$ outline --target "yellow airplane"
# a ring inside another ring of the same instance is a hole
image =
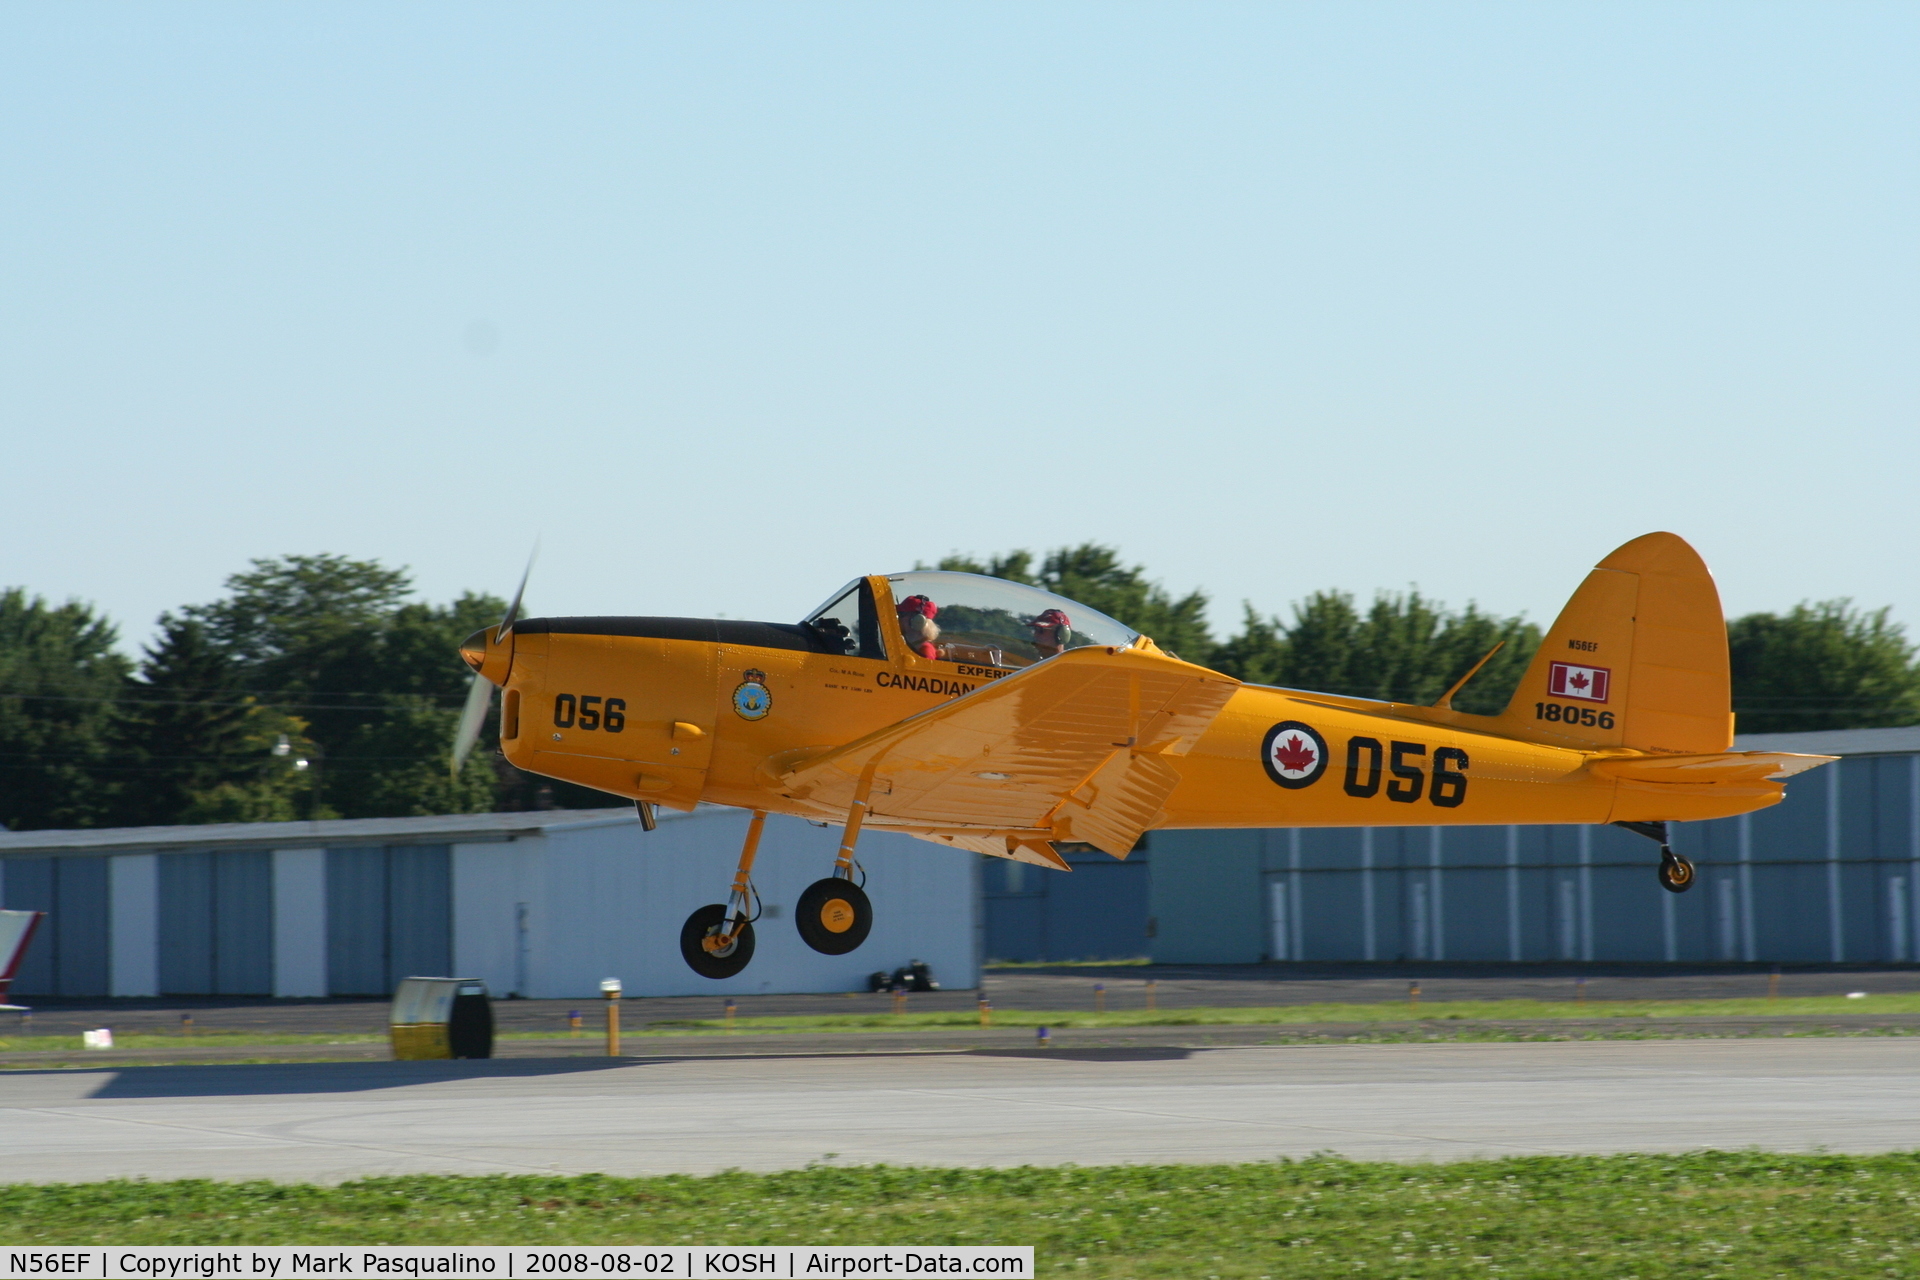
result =
[[[1677,535],[1653,532],[1602,559],[1559,615],[1502,715],[1455,711],[1450,704],[1486,657],[1429,707],[1254,685],[1181,660],[1115,620],[1037,587],[972,574],[924,571],[858,578],[799,624],[626,616],[517,619],[519,592],[500,626],[476,632],[460,649],[476,676],[453,748],[456,771],[476,741],[494,685],[501,687],[500,749],[515,767],[632,799],[647,830],[659,805],[685,811],[704,801],[753,813],[728,900],[696,910],[682,929],[681,952],[695,972],[718,979],[741,972],[753,954],[753,860],[767,813],[789,814],[845,828],[831,872],[806,889],[795,909],[800,936],[817,951],[844,955],[865,940],[873,917],[855,854],[862,829],[876,827],[967,850],[1067,870],[1056,844],[1079,841],[1123,859],[1149,829],[1613,823],[1660,842],[1659,883],[1677,893],[1692,885],[1695,869],[1667,846],[1667,823],[1749,813],[1782,799],[1783,779],[1834,757],[1729,751],[1733,734],[1726,629],[1716,588],[1699,555]]]

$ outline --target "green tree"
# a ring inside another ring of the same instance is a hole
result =
[[[72,600],[56,607],[19,589],[0,590],[0,825],[13,830],[94,825],[111,809],[113,746],[110,736],[112,705],[131,664],[116,651],[117,631],[87,605]]]
[[[327,764],[326,794],[342,817],[413,816],[490,811],[496,807],[501,781],[497,770],[488,766],[491,755],[476,755],[456,778],[449,771],[447,753],[458,712],[422,695],[391,695],[380,717],[364,721]],[[603,798],[593,802],[604,807],[620,802],[615,798]]]
[[[1540,629],[1518,617],[1502,619],[1482,612],[1472,603],[1456,613],[1414,591],[1404,595],[1380,593],[1363,614],[1347,592],[1321,591],[1294,605],[1292,623],[1261,617],[1248,605],[1241,633],[1222,644],[1213,656],[1216,668],[1247,681],[1351,696],[1430,705],[1499,642],[1504,646],[1453,701],[1457,710],[1494,715],[1502,711],[1540,642]]]
[[[1916,672],[1915,649],[1902,626],[1891,621],[1887,607],[1870,612],[1854,608],[1848,599],[1801,603],[1785,614],[1752,613],[1728,624],[1734,708],[1739,732],[1758,733],[1905,725],[1920,721],[1920,672]]]
[[[1216,646],[1208,665],[1249,683],[1273,685],[1281,683],[1290,651],[1288,629],[1278,618],[1261,616],[1250,603],[1243,603],[1242,631]]]
[[[1124,566],[1116,549],[1093,543],[1047,552],[1037,573],[1033,572],[1034,555],[1027,551],[1016,551],[982,560],[952,554],[938,561],[939,569],[985,574],[1035,585],[1077,601],[1153,638],[1161,647],[1195,662],[1207,663],[1214,646],[1205,617],[1208,597],[1198,590],[1177,598],[1149,579],[1143,566]]]
[[[233,663],[240,687],[264,702],[300,715],[315,746],[303,816],[397,816],[427,812],[485,811],[500,799],[501,771],[481,763],[464,771],[456,784],[447,778],[448,749],[472,673],[458,657],[457,644],[474,630],[498,623],[506,605],[494,597],[468,593],[445,607],[409,601],[412,584],[405,571],[334,555],[261,558],[227,581],[228,597],[183,611]]]
[[[153,825],[180,822],[271,821],[299,817],[297,800],[307,783],[296,763],[310,754],[300,719],[263,705],[242,690],[239,663],[209,637],[205,625],[193,619],[162,615],[158,640],[146,648],[138,674],[124,684],[116,710],[113,733],[116,786],[112,821],[118,825]]]
[[[356,634],[377,629],[413,590],[407,572],[335,554],[254,559],[251,570],[230,576],[224,584],[229,596],[215,603],[186,607],[184,616],[203,625],[214,643],[260,684],[278,690],[309,690],[321,684],[323,670],[339,661],[340,648]]]

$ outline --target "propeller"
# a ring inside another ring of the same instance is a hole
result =
[[[473,675],[454,738],[450,766],[451,772],[456,778],[476,743],[485,719],[494,685],[476,670]],[[535,559],[539,550],[537,542],[524,569],[522,578],[498,628],[491,634],[490,643],[496,645],[504,641],[517,618]]]

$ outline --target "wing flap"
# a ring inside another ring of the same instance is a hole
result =
[[[1071,871],[1071,866],[1055,852],[1046,838],[1048,833],[1030,833],[1026,838],[986,832],[920,829],[909,828],[904,831],[913,837],[946,846],[1062,871]]]
[[[1063,837],[1088,843],[1117,858],[1125,858],[1142,832],[1153,822],[1180,779],[1177,770],[1158,755],[1117,751],[1077,790],[1068,796],[1055,819],[1056,830],[1064,827]]]

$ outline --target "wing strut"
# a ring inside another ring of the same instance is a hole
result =
[[[870,806],[869,799],[876,772],[886,753],[883,749],[868,761],[859,776],[850,806],[837,856],[833,865],[832,877],[852,880],[855,848]]]

